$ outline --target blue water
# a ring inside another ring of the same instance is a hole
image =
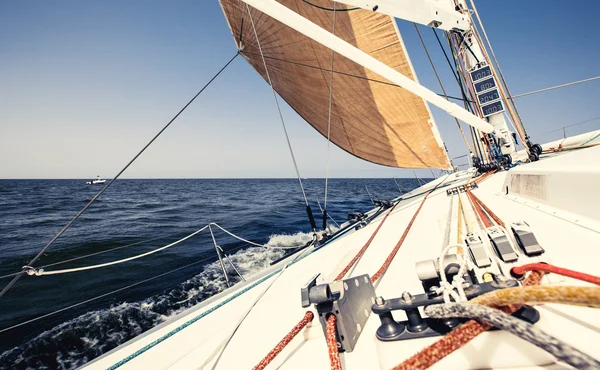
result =
[[[84,301],[146,279],[180,268],[176,271],[159,278],[0,333],[0,368],[21,369],[69,369],[78,367],[162,322],[167,318],[225,289],[226,285],[221,271],[216,262],[216,256],[210,235],[207,230],[169,249],[128,263],[93,270],[50,276],[24,276],[0,301],[0,330]],[[310,229],[297,179],[184,179],[166,180],[122,180],[115,183],[36,263],[36,268],[118,247],[124,248],[45,268],[49,270],[84,266],[121,259],[163,246],[191,233],[212,221],[247,239],[271,248],[252,247],[219,231],[215,233],[216,239],[243,274],[250,274],[268,266],[270,262],[284,256],[289,247],[304,245],[310,238]],[[85,185],[85,180],[0,180],[0,276],[17,272],[93,197],[100,187]],[[400,194],[393,179],[330,179],[327,211],[339,224],[347,219],[347,212],[364,211],[372,208],[365,184],[376,199],[392,199]],[[324,179],[309,179],[304,182],[318,225],[322,222],[316,199],[323,200]],[[416,179],[397,179],[403,188],[412,189],[418,185]],[[10,277],[0,278],[1,288],[9,282]]]

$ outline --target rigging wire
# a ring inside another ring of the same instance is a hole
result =
[[[323,230],[325,230],[327,226],[327,206],[328,184],[329,174],[330,146],[331,122],[332,114],[333,92],[333,73],[335,53],[333,49],[331,52],[331,65],[329,89],[329,101],[328,114],[327,137],[326,169],[325,183],[325,187],[324,202],[322,213],[323,221]],[[335,35],[336,25],[336,3],[334,0],[333,5],[333,29],[332,34]]]
[[[519,125],[523,130],[525,137],[527,137],[527,133],[513,99],[514,98],[511,94],[492,47],[476,7],[474,1],[470,0],[471,5],[478,21],[480,27],[484,36],[491,53],[493,60],[496,65],[498,69],[498,73],[501,79],[505,89],[507,95],[519,121],[514,123]],[[480,42],[482,41],[476,28],[477,27],[473,27],[476,36]],[[524,140],[523,145],[528,152],[528,147]],[[471,14],[468,15],[471,19],[471,23],[474,24]],[[483,48],[483,52],[487,54],[485,48]]]
[[[587,120],[561,127],[561,128],[546,132],[539,135],[544,135],[555,132],[560,131],[567,128],[576,126],[591,122],[600,119],[600,115],[599,117],[595,117]]]
[[[338,11],[352,11],[361,9],[363,9],[359,7],[349,8],[345,8],[337,9],[337,11],[335,7],[336,3],[337,2],[333,1],[334,5],[334,7],[333,8],[329,8],[317,5],[313,3],[306,0],[302,0],[303,2],[312,6],[319,9],[329,11],[335,12]]]
[[[269,59],[303,67],[314,69],[326,72],[330,72],[330,70],[328,69],[299,62],[289,60],[272,56],[264,56],[265,59]],[[374,79],[367,77],[356,75],[350,73],[333,70],[333,73],[338,74],[345,76],[356,78],[368,81],[400,88],[402,87],[394,83],[381,80]],[[253,55],[260,56],[260,54],[244,50],[240,50],[241,54]],[[465,99],[449,95],[448,94],[448,98],[459,101],[464,101]],[[439,96],[445,97],[445,95],[440,93],[435,93]],[[467,100],[470,104],[471,100]]]
[[[586,79],[572,82],[564,84],[537,90],[512,96],[511,99],[516,98],[522,97],[535,94],[552,90],[570,86],[582,83],[600,79],[600,76],[590,78]]]
[[[306,206],[306,210],[314,233],[316,233],[316,224],[307,198],[298,167],[295,156],[280,107],[276,92],[273,85],[262,48],[250,9],[250,7],[247,3],[246,6],[249,16],[260,53],[265,71],[268,83],[270,85],[273,97],[275,102],[285,135],[289,150],[299,183]]]
[[[433,62],[416,23],[413,22],[413,24],[420,40],[425,52],[427,57],[436,77],[441,89],[444,96],[447,100],[449,100],[444,87]],[[472,153],[472,150],[470,146],[462,128],[457,118],[453,117],[462,136],[469,153]]]
[[[32,266],[55,241],[68,230],[71,225],[104,193],[120,176],[124,172],[128,169],[133,162],[166,130],[187,108],[188,106],[192,104],[195,100],[220,74],[236,59],[240,52],[238,52],[215,74],[185,106],[144,146],[116,175],[62,228],[42,249],[27,265]],[[0,292],[0,298],[23,276],[24,272],[21,272],[12,279]]]

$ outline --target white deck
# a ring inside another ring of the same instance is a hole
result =
[[[119,365],[119,369],[181,369],[212,368],[215,360],[207,361],[231,333],[240,318],[277,274],[256,285],[257,280],[280,268],[280,264],[256,276],[244,285],[240,284],[168,321],[157,328],[121,346],[87,365],[91,369],[106,369]],[[591,148],[550,158],[506,172],[495,174],[480,184],[474,193],[507,223],[524,220],[529,223],[540,243],[546,250],[545,259],[560,266],[598,275],[600,228],[592,212],[581,211],[587,217],[578,217],[576,209],[568,209],[573,219],[560,218],[562,203],[551,200],[543,202],[514,193],[504,194],[506,176],[515,173],[527,174],[529,166],[541,175],[553,167],[552,177],[567,176],[565,170],[569,169],[569,156],[582,157],[590,173],[599,173],[599,148]],[[255,306],[231,340],[219,361],[216,369],[245,369],[255,366],[303,316],[305,311],[300,304],[300,288],[317,272],[330,282],[364,244],[381,220],[381,216],[363,229],[353,232],[306,256],[288,268]],[[446,195],[446,189],[439,189],[429,197],[400,250],[387,272],[375,287],[377,295],[388,298],[399,297],[403,291],[422,294],[422,287],[415,271],[415,261],[438,257],[441,250],[449,205],[452,198]],[[497,331],[483,334],[436,365],[440,369],[537,367],[555,364],[551,355],[505,332]],[[590,308],[557,305],[539,306],[542,318],[536,326],[600,360],[600,313]],[[379,318],[372,313],[353,352],[340,354],[345,369],[392,368],[440,337],[387,343],[376,340],[375,332],[379,325]],[[298,335],[267,368],[273,369],[330,369],[325,337],[316,316],[311,327]],[[383,226],[372,244],[350,275],[374,274],[396,244],[421,201],[420,196],[399,204]],[[562,195],[567,200],[570,194],[578,193],[577,199],[588,199],[587,207],[599,209],[600,197],[588,188],[579,189],[576,182],[569,184],[568,193]],[[583,283],[554,277],[545,281],[579,286]],[[464,194],[462,200],[468,214],[472,212]],[[233,295],[254,284],[251,289],[231,300]],[[520,258],[517,264],[529,262],[527,258]],[[450,240],[456,240],[455,229]]]

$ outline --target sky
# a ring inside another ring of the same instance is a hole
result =
[[[175,1],[138,0],[118,1],[18,1],[0,0],[0,178],[112,178],[237,51],[217,0]],[[243,59],[238,58],[122,176],[132,178],[233,178],[296,177],[269,86]],[[580,0],[568,4],[558,0],[476,0],[476,4],[512,93],[516,94],[600,75],[600,41],[596,27],[600,1]],[[560,127],[600,117],[599,95],[600,80],[518,99],[517,106],[528,131],[536,143],[561,138]],[[302,177],[325,177],[326,140],[283,103],[283,112]],[[368,163],[334,147],[330,159],[330,177],[413,177],[413,170],[391,168]],[[436,92],[440,90],[412,24],[399,19],[399,27],[421,83]],[[436,108],[431,108],[451,158],[468,153],[453,119]],[[460,95],[430,29],[420,27],[425,40],[450,95]],[[569,135],[600,128],[600,118],[566,130]],[[417,170],[418,177],[431,176],[430,170]]]

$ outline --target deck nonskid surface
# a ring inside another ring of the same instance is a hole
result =
[[[217,369],[250,368],[259,362],[303,316],[306,310],[300,306],[300,289],[315,273],[321,273],[324,281],[331,281],[366,242],[383,218],[383,214],[365,228],[347,235],[306,257],[286,269],[258,302],[230,340],[217,365]],[[499,193],[507,173],[498,173],[485,180],[474,193],[506,222],[524,220],[529,223],[551,262],[561,266],[593,274],[597,272],[597,247],[600,243],[600,234],[526,205],[515,202]],[[272,277],[249,291],[123,364],[122,368],[161,368],[178,369],[201,368],[208,358],[219,350],[247,309],[276,277]],[[417,294],[423,291],[415,270],[415,263],[424,259],[437,258],[443,246],[444,232],[452,197],[446,196],[446,189],[440,189],[429,196],[400,250],[382,279],[375,285],[377,295],[388,298],[399,297],[405,290]],[[554,359],[543,351],[505,332],[483,333],[465,347],[438,363],[437,368],[514,367],[551,364]],[[345,369],[388,368],[401,362],[438,338],[430,338],[382,344],[374,337],[380,319],[372,313],[354,351],[340,355]],[[541,308],[542,319],[536,326],[594,356],[596,344],[600,339],[600,317],[593,309],[556,305]],[[400,203],[389,217],[365,254],[351,271],[351,275],[374,274],[395,246],[423,198],[419,196]],[[324,334],[316,317],[311,327],[300,333],[271,364],[270,368],[329,368],[329,359]],[[93,368],[106,368],[196,316],[203,309],[168,324],[150,335],[121,348],[91,364]],[[562,284],[580,284],[563,280]],[[215,356],[206,368],[212,368]],[[395,315],[397,319],[403,319],[402,315]]]

